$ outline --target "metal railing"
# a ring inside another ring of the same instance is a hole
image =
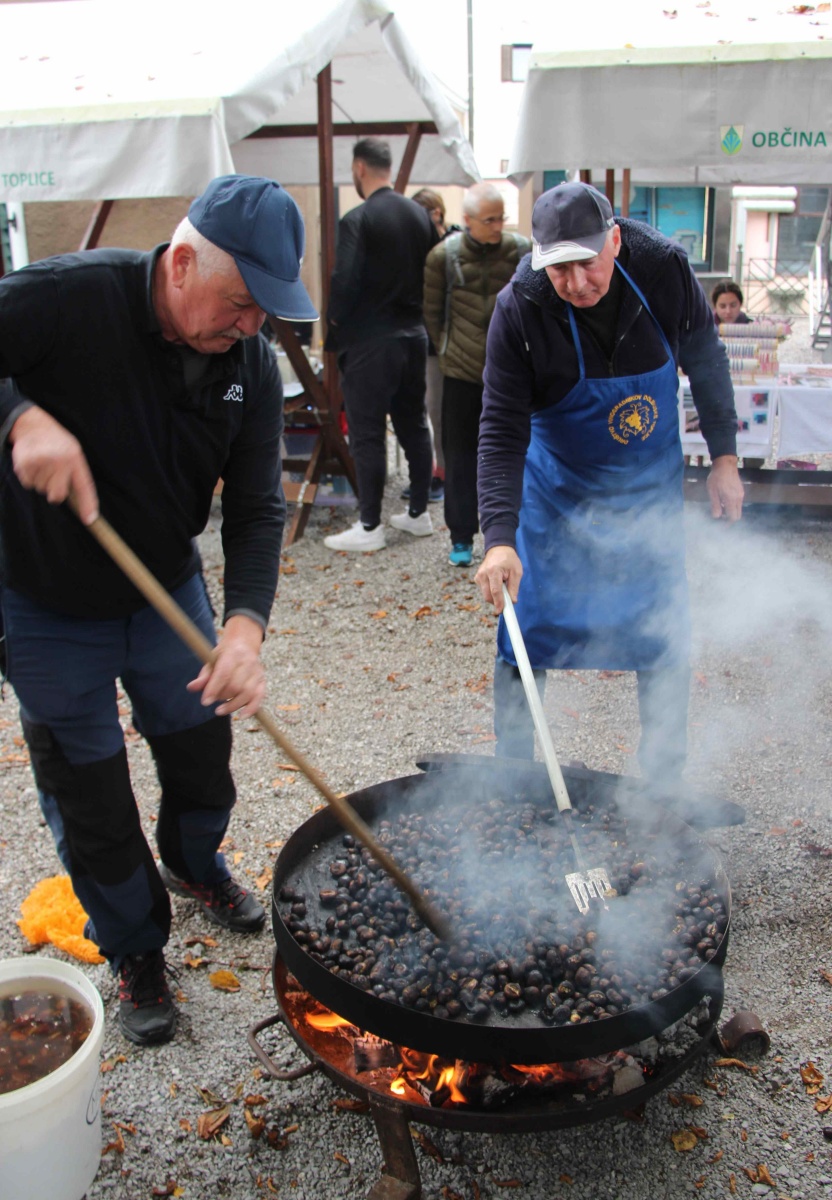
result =
[[[742,285],[744,296],[744,307],[749,316],[778,315],[808,315],[810,311],[810,267],[805,261],[762,258],[749,258],[745,264]]]
[[[808,290],[810,327],[813,347],[820,348],[827,345],[832,337],[832,315],[830,311],[830,302],[832,278],[832,191],[831,191],[814,249],[808,277]]]

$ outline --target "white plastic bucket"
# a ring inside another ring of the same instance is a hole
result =
[[[67,963],[47,958],[29,957],[0,961],[0,995],[19,990],[37,990],[65,995],[84,1004],[93,1017],[92,1029],[83,1045],[59,1069],[29,1085],[0,1096],[0,1194],[11,1200],[81,1200],[96,1175],[101,1156],[100,1055],[104,1037],[104,1011],[99,993],[80,971]]]

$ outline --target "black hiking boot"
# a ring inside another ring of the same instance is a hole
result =
[[[164,864],[160,862],[159,869],[162,880],[169,891],[181,896],[195,900],[211,920],[230,931],[247,933],[259,931],[265,923],[266,912],[256,899],[231,877],[219,883],[211,884],[190,883],[175,876]]]
[[[176,1010],[167,984],[164,954],[160,949],[142,954],[126,955],[119,968],[120,992],[119,1025],[124,1035],[133,1043],[143,1046],[167,1042],[173,1037],[176,1025]]]

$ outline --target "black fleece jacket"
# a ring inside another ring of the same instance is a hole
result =
[[[561,301],[544,271],[534,271],[528,254],[499,296],[488,334],[478,458],[478,483],[480,522],[487,550],[494,545],[514,545],[519,518],[525,457],[529,442],[531,414],[561,401],[577,382],[579,369],[565,302]],[[736,454],[736,415],[727,354],[717,335],[710,306],[683,250],[650,227],[635,221],[620,219],[622,245],[618,260],[642,291],[669,344],[677,364],[687,373],[711,458]],[[576,312],[587,377],[594,378],[621,376],[657,369],[667,356],[653,321],[631,287],[625,283],[610,358]]]
[[[215,483],[222,476],[225,617],[242,612],[265,626],[274,599],[285,510],[281,484],[282,389],[273,352],[261,335],[239,342],[223,354],[201,355],[163,340],[152,301],[153,268],[164,245],[149,253],[104,249],[49,258],[6,276],[0,283],[0,424],[5,433],[26,399],[43,408],[79,439],[95,479],[102,512],[168,590],[178,587],[201,568],[195,538],[207,524]],[[68,509],[22,487],[14,474],[8,443],[0,450],[0,528],[3,556],[0,572],[2,583],[50,610],[84,618],[115,619],[136,611],[147,603]]]

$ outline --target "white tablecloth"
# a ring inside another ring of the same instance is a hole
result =
[[[773,427],[779,389],[776,379],[766,379],[752,386],[735,385],[734,390],[738,421],[737,448],[739,455],[746,457],[767,458],[772,450]],[[690,390],[686,380],[682,380],[680,391],[680,429],[683,451],[686,455],[705,455],[707,451],[705,440],[698,428],[698,417],[690,395]]]
[[[734,385],[738,422],[737,449],[740,456],[754,458],[768,458],[773,452],[779,460],[806,454],[832,453],[832,379],[806,376],[806,382],[800,384],[784,383],[782,377],[777,379],[762,379],[753,385]],[[688,381],[683,378],[680,382],[679,403],[680,429],[683,451],[686,455],[702,455],[707,453],[705,441],[698,429],[698,417],[692,403]],[[781,369],[787,379],[798,377],[808,369],[804,365],[788,364]],[[774,437],[775,417],[779,417],[777,438]]]
[[[803,454],[832,453],[832,388],[807,386],[780,386],[778,398],[780,418],[778,448],[778,458],[789,458]]]

